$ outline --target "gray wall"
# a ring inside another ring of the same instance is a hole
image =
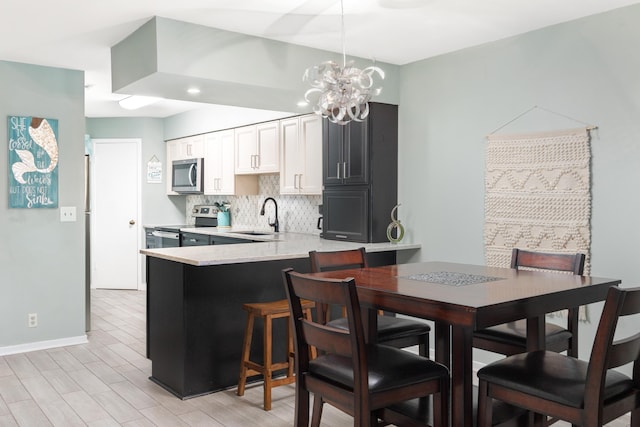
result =
[[[600,127],[592,140],[592,276],[621,278],[625,286],[640,284],[635,247],[640,235],[636,222],[640,208],[640,193],[634,189],[640,181],[640,56],[636,53],[640,37],[640,5],[618,10],[403,66],[401,72],[399,188],[400,216],[411,238],[422,243],[422,250],[416,258],[482,264],[484,260],[483,241],[485,136],[526,110],[537,105]],[[554,116],[539,109],[504,128],[503,132],[528,131],[581,127],[580,123]],[[594,323],[581,327],[580,357],[588,357],[595,329]],[[589,308],[596,324],[599,313],[598,306]]]
[[[0,133],[3,147],[0,151],[0,163],[3,171],[0,175],[0,305],[0,348],[51,340],[81,339],[85,336],[84,245],[84,72],[0,61]],[[57,119],[59,127],[58,137],[59,151],[59,206],[76,206],[79,221],[60,223],[59,209],[8,209],[8,178],[7,119],[9,115],[31,116]],[[27,328],[27,313],[38,313],[39,327]]]

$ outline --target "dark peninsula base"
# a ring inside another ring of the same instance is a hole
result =
[[[302,272],[310,272],[310,264],[307,258],[206,266],[199,267],[147,256],[147,355],[152,361],[152,374],[151,379],[180,398],[184,399],[228,388],[237,385],[246,315],[242,307],[244,303],[269,301],[286,298],[280,270],[290,267]],[[274,361],[285,360],[285,320],[274,322]],[[377,252],[368,254],[368,261],[371,266],[395,264],[396,252]],[[256,322],[252,351],[252,360],[262,361],[262,322]]]

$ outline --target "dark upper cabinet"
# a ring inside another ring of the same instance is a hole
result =
[[[336,125],[324,120],[323,144],[323,238],[361,242],[387,242],[386,230],[389,223],[391,210],[397,203],[397,181],[398,107],[390,104],[370,103],[370,115],[362,122],[352,122],[347,125]]]
[[[368,132],[368,118],[361,122],[352,122],[346,125],[339,125],[323,120],[323,182],[324,186],[351,184],[366,184],[368,180],[368,146],[367,142]]]

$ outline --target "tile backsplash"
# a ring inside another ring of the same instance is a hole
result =
[[[186,200],[186,219],[188,224],[192,224],[196,221],[192,215],[192,210],[195,205],[210,204],[217,202],[229,201],[231,205],[231,225],[257,229],[270,229],[268,222],[273,222],[275,211],[274,205],[271,201],[266,205],[264,217],[259,214],[265,198],[272,197],[277,201],[280,231],[317,234],[321,233],[317,228],[318,216],[319,218],[318,207],[322,202],[322,196],[294,195],[279,195],[279,175],[275,174],[259,175],[259,194],[252,196],[223,196],[189,195]]]

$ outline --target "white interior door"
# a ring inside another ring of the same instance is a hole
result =
[[[142,258],[139,254],[140,240],[140,151],[141,141],[137,139],[93,139],[93,155],[91,159],[91,232],[92,288],[125,289],[138,289]]]

